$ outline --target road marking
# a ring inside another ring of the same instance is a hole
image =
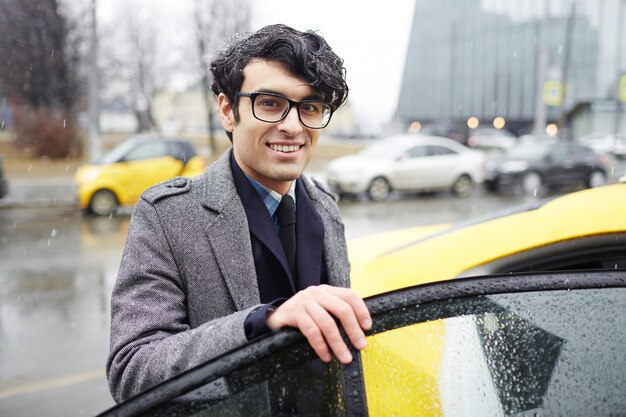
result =
[[[0,390],[0,400],[3,399],[19,395],[41,391],[58,388],[66,386],[99,379],[104,377],[106,372],[102,369],[92,371],[43,380],[38,381],[9,388],[4,390]]]

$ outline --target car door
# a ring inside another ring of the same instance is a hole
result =
[[[410,148],[398,162],[396,170],[397,188],[407,190],[425,190],[446,188],[452,184],[456,169],[455,165],[459,157],[456,152],[446,147],[438,145],[428,145],[424,144]]]
[[[545,180],[550,184],[565,184],[572,182],[572,178],[575,178],[576,164],[571,149],[571,145],[564,143],[560,143],[553,146],[549,154],[546,166]]]
[[[122,166],[122,174],[120,178],[120,183],[125,191],[128,203],[133,203],[138,200],[142,192],[151,186],[157,183],[173,177],[177,175],[182,171],[183,166],[183,162],[173,157],[174,151],[168,142],[162,141],[160,142],[152,142],[140,143],[132,149],[123,157]]]
[[[585,147],[574,145],[570,149],[574,166],[571,173],[571,181],[581,182],[586,181],[589,177],[591,172],[598,163],[598,156],[592,149]]]
[[[368,348],[348,366],[321,363],[299,332],[289,329],[270,334],[183,374],[105,412],[100,416],[206,416],[295,415],[328,416],[408,416],[617,415],[625,410],[626,358],[622,351],[626,340],[626,276],[622,270],[509,274],[460,279],[406,288],[366,299],[374,324],[368,335]]]

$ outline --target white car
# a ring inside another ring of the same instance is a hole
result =
[[[406,135],[378,140],[357,154],[337,158],[326,165],[326,179],[329,186],[340,196],[366,193],[369,198],[376,201],[386,200],[393,191],[430,191],[449,190],[460,196],[469,195],[476,184],[483,181],[484,175],[485,155],[481,152],[472,150],[450,139],[432,136]]]
[[[626,136],[620,134],[616,135],[609,133],[591,133],[584,136],[579,139],[579,143],[584,145],[590,147],[600,154],[611,154],[620,158],[626,158]]]

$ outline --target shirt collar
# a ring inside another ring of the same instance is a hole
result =
[[[263,201],[270,215],[270,216],[274,216],[276,210],[282,198],[282,195],[274,190],[256,181],[244,172],[244,173]],[[287,195],[291,196],[294,201],[294,207],[296,202],[295,187],[296,181],[293,181],[287,193]]]

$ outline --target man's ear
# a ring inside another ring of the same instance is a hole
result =
[[[217,98],[218,110],[221,123],[224,130],[228,132],[232,132],[235,126],[235,122],[231,104],[228,98],[224,93],[220,93]]]

